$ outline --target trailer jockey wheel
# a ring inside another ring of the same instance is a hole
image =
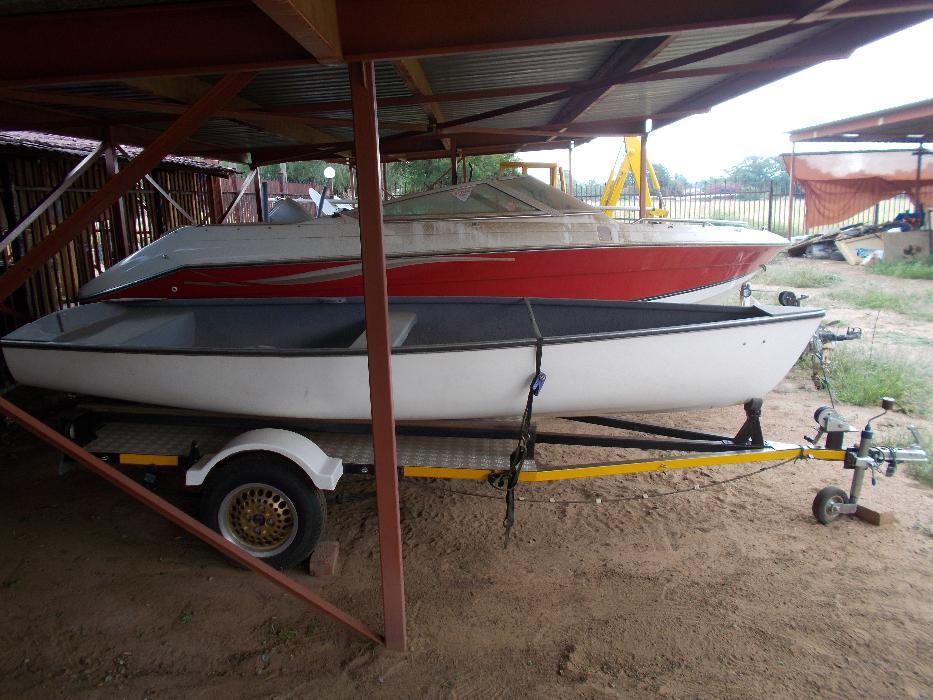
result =
[[[786,290],[779,293],[778,298],[778,303],[782,306],[800,307],[800,301],[793,291]]]
[[[226,539],[252,555],[279,569],[289,568],[308,557],[318,542],[326,519],[326,503],[323,495],[292,462],[280,456],[264,452],[240,454],[218,465],[208,482],[201,501],[202,520]]]
[[[840,488],[835,486],[828,486],[820,490],[817,494],[813,502],[812,509],[814,517],[822,524],[826,525],[838,518],[840,514],[835,508],[835,506],[846,504],[848,499],[846,492]]]

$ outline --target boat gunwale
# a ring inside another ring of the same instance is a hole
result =
[[[11,339],[7,338],[0,339],[0,346],[22,349],[36,349],[69,352],[94,352],[104,354],[135,354],[218,357],[279,357],[283,358],[367,356],[367,348],[297,348],[291,349],[202,347],[189,349],[136,346],[94,345],[80,345],[49,341]],[[670,335],[789,322],[824,317],[825,311],[819,308],[809,308],[774,315],[768,314],[764,316],[678,325],[662,328],[637,329],[597,333],[542,337],[543,345],[566,345],[664,335]],[[534,347],[537,341],[534,337],[495,341],[479,341],[472,343],[402,346],[391,349],[391,355],[440,354],[526,347]],[[127,302],[104,302],[118,304]],[[749,307],[733,307],[739,309]]]

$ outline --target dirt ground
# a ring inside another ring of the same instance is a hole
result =
[[[821,527],[809,512],[813,494],[828,483],[847,486],[848,474],[838,464],[811,461],[786,464],[722,486],[661,498],[640,496],[709,483],[756,470],[738,466],[522,486],[512,545],[502,550],[502,500],[484,484],[402,481],[401,502],[410,643],[408,653],[390,653],[363,642],[255,576],[226,564],[216,553],[84,471],[57,476],[57,455],[9,425],[3,433],[0,491],[0,603],[5,641],[0,651],[0,697],[342,697],[807,697],[930,697],[933,693],[933,505],[932,492],[902,471],[864,492],[863,504],[896,513],[896,524],[879,528],[850,518]],[[296,569],[291,576],[377,627],[381,626],[376,520],[370,480],[346,477],[341,488],[348,502],[331,505],[324,539],[340,541],[340,569],[334,577],[318,580]],[[813,388],[805,371],[796,370],[766,399],[763,422],[767,439],[798,443],[813,432],[811,414],[827,397]],[[744,419],[740,406],[701,413],[654,416],[655,422],[732,433]],[[542,462],[606,460],[618,456],[611,451],[541,447]],[[865,271],[832,262],[788,261],[794,265],[827,265],[855,285],[867,277]],[[893,413],[876,424],[884,432],[915,422],[930,431],[932,422]],[[830,312],[869,329],[876,313],[843,308]],[[859,426],[876,410],[841,406],[844,416]],[[932,282],[885,281],[904,290],[929,289]],[[884,314],[877,321],[904,328],[903,321]],[[931,324],[911,331],[931,337]],[[17,389],[13,401],[29,398]]]

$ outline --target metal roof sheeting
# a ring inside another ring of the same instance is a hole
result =
[[[860,45],[927,18],[929,11],[880,0],[869,6],[860,0],[848,0],[818,9],[727,3],[635,10],[622,7],[612,17],[586,3],[562,8],[552,2],[501,13],[489,12],[487,24],[457,20],[474,10],[443,3],[424,13],[407,3],[381,15],[371,6],[380,24],[359,21],[338,27],[345,55],[332,65],[318,64],[300,45],[301,30],[285,16],[274,19],[247,2],[218,4],[228,11],[210,15],[212,3],[164,4],[158,0],[9,0],[0,10],[7,27],[42,27],[43,36],[62,44],[72,30],[72,19],[55,12],[134,6],[109,13],[105,9],[80,18],[84,32],[111,38],[127,64],[100,43],[69,45],[67,61],[57,45],[23,60],[21,51],[8,50],[7,82],[17,93],[0,105],[0,127],[31,125],[40,119],[76,135],[92,134],[109,125],[141,143],[173,120],[179,110],[153,107],[163,101],[175,109],[198,93],[193,80],[212,85],[226,71],[255,70],[255,77],[218,117],[210,119],[182,149],[199,154],[215,145],[221,154],[251,152],[259,162],[285,160],[291,154],[343,155],[353,132],[348,123],[314,125],[313,118],[351,119],[347,61],[373,56],[379,120],[395,123],[379,130],[384,136],[425,130],[430,122],[454,122],[457,145],[472,151],[510,149],[547,140],[552,123],[612,121],[604,130],[629,129],[635,118],[652,117],[658,126],[796,71],[827,56],[842,55]],[[151,50],[151,26],[183,34],[198,7],[203,22],[213,16],[217,26],[204,26],[202,39],[179,42],[168,55]],[[436,151],[444,134],[404,135],[384,142],[385,154]],[[470,99],[441,99],[432,103],[422,102],[408,82],[427,94],[465,93]],[[672,71],[715,70],[715,74],[673,78],[659,74],[673,60]],[[179,99],[161,96],[159,83],[135,76],[169,75],[164,92]],[[268,111],[254,120],[244,99]],[[352,16],[353,2],[338,6],[339,17]],[[634,70],[641,82],[618,83]],[[61,103],[50,102],[48,92],[62,94]],[[29,90],[47,93],[30,100]],[[725,52],[736,41],[744,45]],[[530,101],[534,105],[508,112]],[[498,109],[505,113],[481,117]]]

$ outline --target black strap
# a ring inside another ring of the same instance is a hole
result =
[[[534,399],[542,389],[547,376],[541,370],[543,350],[543,339],[528,298],[524,300],[536,336],[535,371],[530,382],[526,403],[522,418],[517,446],[510,455],[510,462],[506,480],[502,472],[490,474],[490,483],[498,488],[502,488],[504,482],[506,490],[506,513],[503,523],[505,529],[504,548],[508,547],[511,529],[514,523],[515,490],[527,455],[533,409]]]

